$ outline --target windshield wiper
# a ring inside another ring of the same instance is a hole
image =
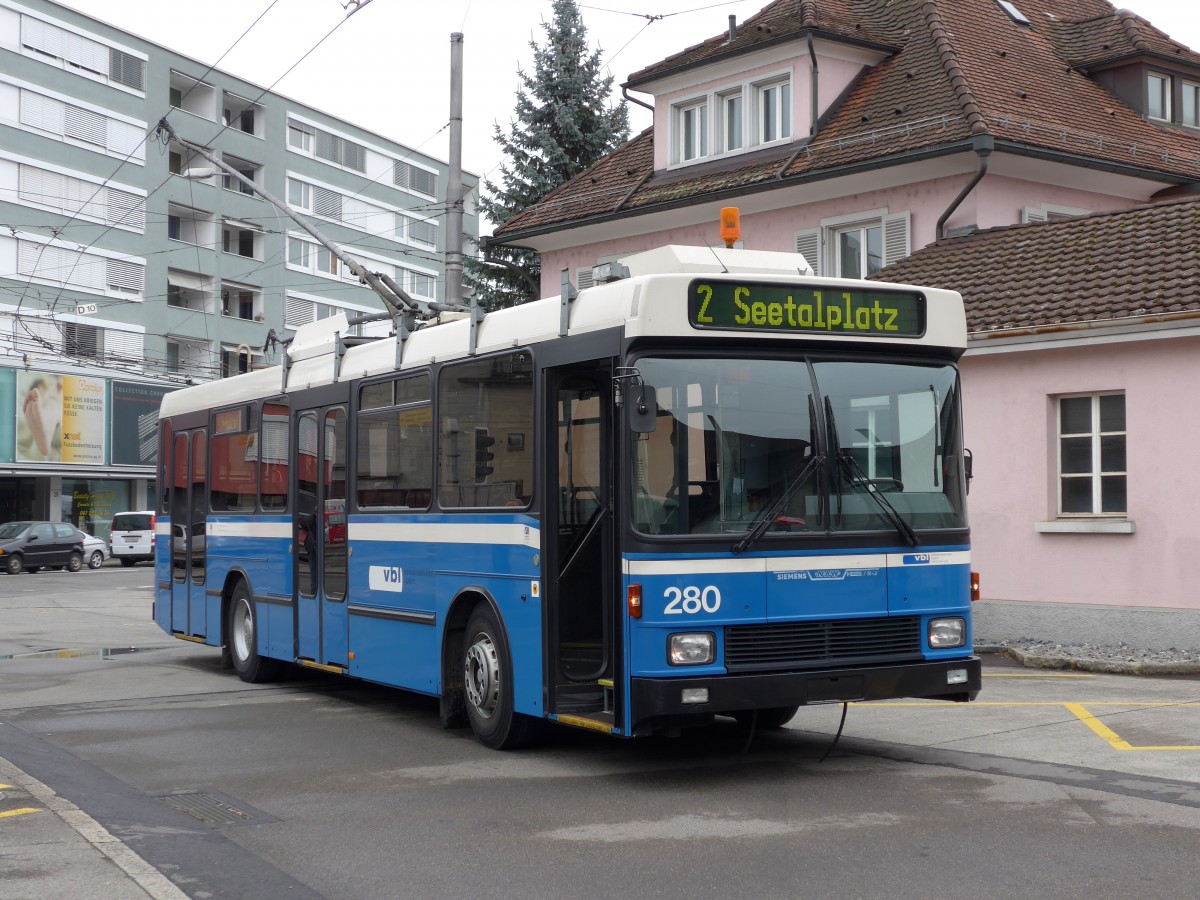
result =
[[[863,487],[868,495],[875,501],[889,521],[911,546],[917,546],[920,542],[916,533],[909,523],[899,513],[864,472],[848,450],[840,448],[837,451],[837,461],[840,468],[844,468],[850,483]]]
[[[850,451],[840,446],[840,438],[834,416],[832,405],[828,395],[823,398],[830,446],[836,448],[835,453],[839,515],[842,507],[841,479],[844,472],[851,485],[857,484],[865,488],[868,495],[872,497],[883,512],[885,517],[911,546],[916,546],[921,542],[910,525],[881,493],[868,476],[862,470]]]
[[[818,454],[811,459],[794,481],[787,485],[780,495],[761,515],[749,532],[733,546],[731,552],[740,553],[747,550],[764,534],[812,473],[825,462],[825,456]]]

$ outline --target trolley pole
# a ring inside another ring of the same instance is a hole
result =
[[[446,196],[447,203],[445,269],[446,279],[446,303],[450,305],[461,305],[463,296],[463,189],[461,161],[462,147],[463,33],[451,33],[451,60],[449,132],[450,138],[448,182]]]

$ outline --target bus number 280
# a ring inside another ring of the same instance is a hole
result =
[[[683,588],[675,587],[669,587],[664,592],[664,598],[668,601],[663,613],[668,615],[697,614],[701,612],[714,613],[719,610],[721,603],[721,597],[719,589],[713,585],[702,587],[690,585]]]

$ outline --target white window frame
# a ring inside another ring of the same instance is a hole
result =
[[[1057,397],[1055,404],[1057,516],[1062,519],[1125,519],[1128,514],[1128,408],[1126,404],[1125,428],[1117,431],[1101,431],[1100,402],[1102,397],[1119,396],[1126,399],[1125,391],[1102,391],[1088,394],[1068,394]],[[1091,440],[1091,470],[1086,473],[1063,473],[1063,444],[1065,440],[1087,438]],[[1086,399],[1091,401],[1090,431],[1086,432],[1063,432],[1062,427],[1062,405],[1064,400]],[[1088,479],[1091,483],[1091,512],[1068,512],[1063,509],[1063,480],[1079,480]],[[1125,510],[1103,512],[1103,479],[1107,477],[1122,477],[1126,479]],[[1126,470],[1106,470],[1102,468],[1101,453],[1103,438],[1119,437],[1124,440]]]
[[[138,97],[144,97],[148,70],[148,56],[129,47],[104,40],[93,34],[79,29],[62,21],[40,15],[34,15],[24,9],[16,8],[21,18],[15,49],[22,55]],[[112,76],[113,52],[141,62],[142,89],[135,88]],[[46,36],[56,46],[53,53],[45,47],[36,48],[27,42],[26,25],[40,26],[60,32],[57,36],[48,32]],[[84,64],[90,44],[105,50],[105,64],[103,72]]]
[[[756,82],[752,87],[754,132],[757,146],[763,146],[790,141],[792,126],[792,83],[790,75],[779,76]],[[768,125],[773,125],[778,133],[773,137],[768,137]]]
[[[687,164],[701,161],[709,157],[709,99],[707,95],[700,98],[692,98],[674,105],[672,115],[675,137],[675,161],[680,164]],[[689,155],[689,140],[693,145],[693,153]]]
[[[1181,88],[1182,92],[1181,97],[1180,121],[1182,125],[1195,128],[1200,128],[1200,83],[1183,80]]]
[[[717,154],[731,154],[746,150],[746,123],[745,106],[746,93],[741,86],[717,93],[715,106],[717,111]],[[738,143],[732,147],[729,138],[730,124],[736,121]],[[731,104],[736,104],[736,110],[731,110]]]
[[[1147,73],[1146,84],[1146,93],[1147,99],[1146,112],[1147,118],[1157,121],[1172,122],[1172,103],[1173,79],[1171,75],[1161,72],[1152,71]],[[1155,93],[1159,94],[1158,99],[1162,105],[1162,115],[1156,115],[1151,111]],[[1160,87],[1156,91],[1155,82],[1159,83]]]
[[[882,218],[875,220],[851,224],[832,228],[829,242],[831,246],[833,277],[867,279],[886,264],[886,256],[884,250],[884,227]],[[840,239],[842,235],[857,232],[862,236],[860,255],[858,262],[858,274],[853,275],[845,273]],[[880,267],[872,271],[869,267],[869,233],[873,230],[878,230]]]

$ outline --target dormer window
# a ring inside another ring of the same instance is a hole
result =
[[[1158,73],[1148,73],[1147,78],[1147,118],[1163,121],[1171,121],[1172,115],[1171,105],[1172,87],[1172,80],[1170,76]]]
[[[708,104],[706,99],[677,106],[678,157],[680,162],[692,161],[708,155]]]
[[[791,135],[791,86],[788,78],[756,86],[758,120],[757,125],[758,142],[764,144],[779,140],[789,139]]]

